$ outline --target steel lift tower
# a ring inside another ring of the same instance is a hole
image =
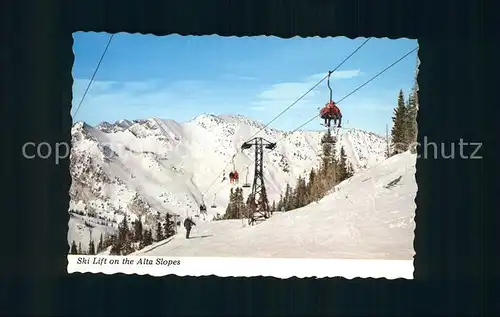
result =
[[[249,210],[248,219],[248,223],[252,225],[265,220],[271,216],[268,199],[263,176],[263,157],[264,149],[272,150],[276,147],[276,143],[272,143],[260,137],[256,137],[242,144],[241,148],[242,150],[249,149],[253,146],[255,147],[255,164],[252,191],[247,200],[247,206]]]

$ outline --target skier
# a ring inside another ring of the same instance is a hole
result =
[[[328,103],[320,110],[320,115],[323,120],[324,118],[324,125],[328,127],[332,126],[331,125],[331,121],[333,118],[334,122],[334,126],[336,122],[338,119],[338,123],[337,127],[339,128],[341,127],[341,123],[342,115],[339,108],[336,106],[335,102],[332,101]]]
[[[226,179],[225,171],[223,171],[222,180],[223,183]]]
[[[237,171],[234,171],[233,176],[235,182],[238,183],[239,179],[239,175]]]
[[[232,172],[230,172],[229,175],[230,182],[231,184],[234,183],[234,173]]]
[[[190,232],[192,228],[192,226],[196,226],[196,225],[189,216],[188,218],[186,218],[184,222],[184,226],[186,230],[186,239],[189,239]]]

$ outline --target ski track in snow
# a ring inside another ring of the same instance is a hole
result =
[[[239,115],[214,116],[205,114],[201,115],[186,123],[178,123],[172,120],[164,120],[156,118],[130,121],[121,120],[113,124],[103,122],[94,128],[82,122],[75,123],[72,129],[73,145],[71,156],[71,174],[73,179],[70,208],[81,211],[90,209],[100,216],[104,216],[115,221],[114,226],[101,229],[112,233],[125,215],[131,220],[142,217],[146,227],[152,223],[151,217],[157,212],[178,214],[182,217],[197,216],[199,202],[204,201],[208,207],[207,222],[217,214],[223,215],[229,199],[229,190],[232,186],[227,180],[222,183],[222,177],[215,179],[233,157],[240,176],[240,187],[245,181],[246,167],[249,167],[249,184],[253,183],[254,163],[254,149],[241,152],[240,146],[261,128],[262,124]],[[287,182],[294,186],[297,177],[309,172],[312,167],[317,167],[319,163],[318,155],[321,151],[320,139],[325,131],[297,131],[292,134],[266,128],[257,135],[272,141],[281,140],[274,151],[264,151],[265,182],[270,202],[278,199]],[[362,172],[365,166],[369,168],[383,161],[386,147],[385,139],[369,133],[351,128],[345,131],[337,130],[333,133],[339,137],[336,147],[338,156],[343,145],[348,158],[356,172]],[[68,240],[82,241],[82,246],[88,245],[89,230],[82,226],[78,220],[71,218],[69,224]],[[209,208],[216,193],[216,208]],[[232,167],[230,163],[225,170],[226,179]],[[245,197],[251,192],[251,188],[243,188]],[[98,238],[99,234],[93,229],[93,237]],[[360,155],[366,158],[361,160]]]
[[[414,220],[415,205],[414,200],[417,190],[414,174],[416,156],[409,153],[405,153],[389,159],[376,167],[358,174],[336,186],[336,191],[316,203],[294,210],[282,213],[276,213],[268,220],[256,226],[249,226],[240,220],[235,220],[208,222],[198,222],[191,233],[192,239],[185,239],[183,230],[169,242],[160,246],[136,252],[135,255],[164,256],[250,257],[366,259],[380,259],[411,260],[414,255],[413,242],[415,225]],[[391,188],[385,187],[400,176],[401,180]]]

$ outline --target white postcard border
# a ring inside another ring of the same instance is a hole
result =
[[[186,276],[204,276],[215,275],[221,277],[247,277],[266,276],[284,279],[293,277],[307,278],[343,277],[348,279],[359,278],[413,279],[413,260],[362,260],[340,259],[290,259],[270,258],[192,257],[140,256],[104,256],[68,255],[68,264],[67,269],[68,273],[93,273],[114,274],[119,273],[128,274],[149,275],[157,277],[169,275]]]

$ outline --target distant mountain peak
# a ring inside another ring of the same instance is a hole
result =
[[[105,223],[100,230],[114,230],[123,217],[132,219],[142,218],[146,226],[154,225],[156,215],[170,213],[182,216],[197,214],[199,204],[203,201],[210,205],[215,198],[217,208],[209,209],[209,218],[217,213],[223,214],[227,205],[230,186],[223,178],[234,168],[239,171],[241,183],[246,180],[248,166],[248,182],[253,182],[254,150],[240,151],[241,144],[262,129],[259,135],[274,141],[280,140],[276,149],[264,153],[265,182],[270,201],[277,200],[287,183],[294,184],[298,176],[318,166],[321,149],[320,140],[324,132],[306,131],[297,131],[292,134],[266,127],[263,123],[241,115],[223,115],[201,114],[185,124],[168,119],[153,118],[133,120],[119,120],[113,123],[101,122],[95,128],[83,122],[75,123],[72,130],[73,143],[70,169],[72,177],[71,197],[72,221],[80,226],[82,222]],[[348,160],[356,170],[362,170],[384,160],[386,144],[383,138],[361,130],[343,129],[335,132],[338,139],[336,146],[338,156],[342,145],[345,150]],[[249,190],[245,188],[244,195],[248,196]],[[234,156],[234,166],[231,160]]]

